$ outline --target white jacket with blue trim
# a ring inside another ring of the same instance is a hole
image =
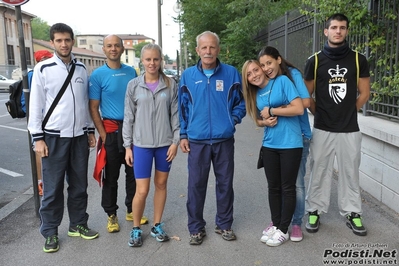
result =
[[[61,137],[73,137],[80,136],[86,133],[94,133],[94,125],[89,112],[88,97],[88,77],[85,65],[77,60],[72,54],[71,57],[71,63],[65,64],[56,54],[51,58],[37,64],[34,69],[30,94],[28,130],[30,131],[34,141],[36,141],[44,139],[44,133]],[[61,88],[73,63],[76,65],[75,70],[70,82],[61,98],[50,117],[44,129],[42,129],[42,122],[46,114]]]

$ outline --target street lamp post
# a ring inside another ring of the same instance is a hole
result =
[[[17,21],[18,35],[20,51],[21,67],[22,73],[23,91],[25,98],[27,115],[26,113],[27,122],[29,119],[29,97],[30,93],[28,85],[27,68],[26,56],[24,35],[22,13],[21,6],[30,0],[2,0],[7,4],[11,5],[15,7],[15,13]],[[40,201],[40,197],[38,191],[38,178],[36,164],[36,158],[35,153],[32,148],[32,140],[29,132],[28,131],[29,152],[30,150],[31,167],[33,187],[34,195],[34,199],[36,215],[39,216]]]
[[[188,57],[187,48],[187,42],[185,42],[184,45],[185,61],[185,69],[189,68],[188,67],[188,62],[187,55]]]
[[[182,61],[182,36],[181,25],[180,14],[179,17],[179,35],[180,41],[179,43],[180,47],[179,60],[180,64],[179,69],[180,67],[180,71],[181,73],[183,68],[182,67],[183,62]]]
[[[182,69],[182,35],[181,18],[181,4],[179,0],[177,0],[174,6],[173,5],[173,10],[177,13],[178,13],[179,32],[179,45],[180,43],[179,54],[178,52],[179,56],[178,61],[179,61],[178,68],[178,73],[181,73]]]
[[[163,3],[163,0],[157,0],[158,10],[158,43],[161,48],[162,48],[162,16],[161,7]]]

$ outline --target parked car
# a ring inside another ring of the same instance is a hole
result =
[[[164,74],[165,72],[166,76],[173,78],[176,82],[177,84],[178,82],[178,80],[177,71],[172,69],[164,69]]]
[[[21,68],[16,68],[18,69],[14,69],[12,72],[11,78],[14,80],[22,80],[22,72]],[[27,68],[27,72],[31,71],[32,70],[31,68]]]
[[[9,92],[9,85],[10,85],[16,82],[16,80],[6,78],[5,76],[1,75],[0,76],[0,92]]]

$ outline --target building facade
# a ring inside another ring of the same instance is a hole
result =
[[[19,41],[19,30],[17,24],[16,16],[14,7],[0,2],[0,37],[2,41],[0,43],[0,74],[5,76],[8,78],[12,78],[12,71],[21,66],[20,48]],[[28,68],[32,68],[34,63],[33,52],[34,54],[31,24],[31,19],[36,16],[26,12],[22,12],[22,22],[25,44],[25,55]]]
[[[21,69],[21,61],[19,39],[19,30],[14,7],[0,2],[0,34],[1,38],[0,47],[0,74],[9,78],[17,80],[22,78]],[[26,64],[28,69],[33,69],[35,64],[34,57],[34,52],[43,49],[53,52],[53,47],[49,41],[35,40],[32,36],[31,20],[36,17],[35,15],[21,11],[25,49],[25,54]],[[104,64],[106,60],[106,58],[101,49],[99,53],[85,47],[81,48],[75,46],[72,51],[75,56],[86,65],[89,75],[96,68]],[[99,38],[96,38],[102,41],[103,37]]]
[[[86,65],[87,70],[89,75],[93,72],[93,70],[103,65],[106,61],[106,57],[102,52],[100,53],[85,49],[86,48],[73,47],[72,52],[77,59]],[[34,39],[33,40],[33,47],[34,51],[41,50],[48,50],[53,53],[54,51],[52,46],[50,42],[49,41],[45,41]],[[75,46],[76,44],[76,39],[75,41]]]
[[[140,43],[145,42],[155,43],[155,40],[146,36],[139,34],[115,34],[123,40],[123,44],[125,49],[125,53],[121,58],[122,63],[132,66],[137,69],[139,69],[139,62],[140,62],[139,58],[136,58],[134,46]],[[76,35],[76,43],[77,47],[86,49],[95,52],[103,54],[102,48],[103,46],[103,39],[107,34],[82,34],[80,35]]]

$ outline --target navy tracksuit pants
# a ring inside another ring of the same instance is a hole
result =
[[[41,221],[40,232],[46,238],[50,236],[58,234],[58,227],[61,223],[64,211],[64,183],[66,178],[68,185],[67,207],[70,221],[70,226],[83,225],[87,224],[89,216],[86,212],[87,206],[88,196],[87,192],[88,180],[87,174],[88,170],[88,159],[89,153],[88,138],[86,134],[80,136],[71,138],[62,138],[54,136],[45,135],[45,141],[48,147],[49,156],[42,158],[42,163],[43,195],[40,209],[39,210]]]
[[[233,221],[233,214],[234,192],[233,187],[234,165],[234,137],[228,140],[210,145],[190,142],[190,151],[188,155],[188,186],[187,201],[186,205],[188,214],[188,227],[190,234],[194,234],[198,233],[205,227],[206,223],[203,217],[204,207],[208,183],[210,169],[212,164],[216,180],[216,191],[217,211],[215,219],[215,224],[224,230],[231,229]]]

